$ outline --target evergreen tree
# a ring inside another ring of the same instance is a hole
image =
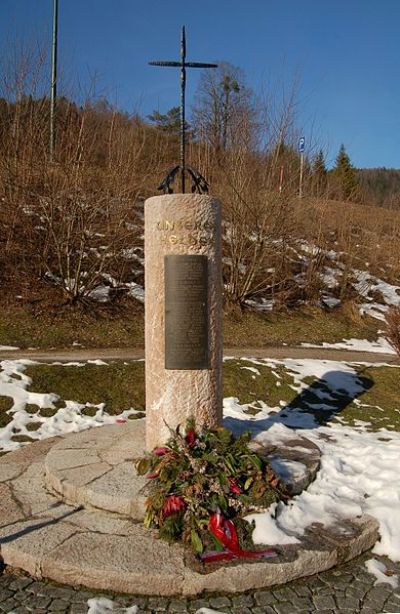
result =
[[[150,115],[148,115],[148,119],[158,128],[164,132],[171,135],[179,135],[180,131],[180,107],[173,107],[163,114],[156,110]],[[189,126],[186,121],[186,129],[188,130]]]
[[[335,166],[333,170],[333,176],[335,180],[336,196],[344,200],[359,200],[360,196],[360,188],[356,170],[353,166],[343,144],[342,143],[337,156]]]
[[[322,150],[320,150],[314,160],[312,167],[312,188],[314,196],[319,196],[323,195],[326,191],[327,185],[327,169],[325,163],[324,155]]]

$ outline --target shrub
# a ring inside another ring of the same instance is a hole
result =
[[[385,317],[386,325],[386,337],[391,346],[392,346],[398,355],[400,356],[400,306],[393,306],[388,309]]]

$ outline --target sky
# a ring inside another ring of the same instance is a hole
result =
[[[78,96],[77,92],[95,91],[129,113],[138,112],[144,116],[157,109],[163,112],[179,104],[179,77],[177,69],[148,67],[148,60],[178,60],[180,28],[185,23],[187,35],[187,60],[192,61],[226,61],[243,69],[248,85],[257,93],[288,92],[297,84],[297,117],[299,136],[304,135],[309,154],[316,147],[323,149],[329,167],[333,164],[341,143],[345,146],[355,167],[383,167],[400,168],[400,90],[399,67],[400,45],[400,0],[246,0],[150,0],[59,0],[59,53],[60,93]],[[50,48],[53,0],[0,0],[0,53],[4,59],[14,43],[32,45],[38,40]],[[194,101],[200,71],[192,70],[188,77],[187,93],[188,105]]]

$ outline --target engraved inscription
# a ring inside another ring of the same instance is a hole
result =
[[[208,263],[207,256],[199,255],[168,255],[164,257],[165,273],[165,369],[188,370],[209,369],[208,329]]]
[[[155,226],[156,230],[160,232],[160,241],[165,245],[180,245],[188,247],[198,246],[202,247],[213,244],[213,234],[216,226],[212,220],[196,220],[181,218],[183,219],[162,219],[158,221]]]

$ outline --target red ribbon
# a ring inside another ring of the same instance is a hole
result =
[[[239,543],[237,532],[234,523],[230,520],[225,519],[220,512],[210,515],[209,525],[209,529],[212,533],[224,546],[225,550],[221,552],[209,552],[201,555],[202,562],[212,562],[226,560],[230,560],[236,558],[246,558],[250,559],[271,558],[278,556],[278,554],[274,549],[257,550],[253,551],[241,549]]]

